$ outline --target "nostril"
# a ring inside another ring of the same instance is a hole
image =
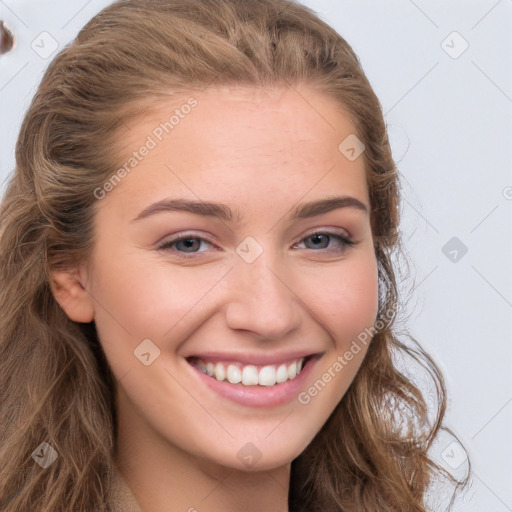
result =
[[[13,48],[14,44],[14,36],[6,25],[4,21],[0,21],[0,54],[4,54],[8,52]]]

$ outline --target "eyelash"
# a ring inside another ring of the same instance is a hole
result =
[[[300,243],[309,238],[319,235],[327,235],[331,238],[337,238],[340,242],[342,249],[338,251],[334,250],[322,249],[318,251],[313,251],[316,252],[325,251],[329,253],[333,252],[335,253],[342,254],[347,249],[358,244],[349,238],[349,237],[328,231],[317,231],[307,235],[307,236],[300,240]],[[213,243],[202,237],[196,236],[192,233],[185,233],[167,240],[158,246],[158,250],[170,250],[173,245],[181,241],[188,240],[197,240],[204,241],[212,245],[215,245]],[[197,258],[197,255],[203,253],[184,253],[176,252],[178,258],[189,259]]]

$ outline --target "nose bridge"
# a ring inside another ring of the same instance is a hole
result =
[[[258,243],[259,250],[252,239],[245,244],[241,243],[237,250],[239,257],[231,274],[231,281],[230,288],[232,292],[227,309],[227,322],[231,328],[249,330],[267,338],[281,338],[300,324],[300,318],[297,297],[287,284],[287,272],[283,272],[283,265],[275,251],[271,249],[270,244],[263,247],[262,243]]]

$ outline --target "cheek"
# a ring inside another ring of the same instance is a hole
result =
[[[317,303],[315,311],[318,315],[318,323],[330,334],[332,346],[319,366],[315,375],[304,391],[298,396],[298,402],[308,409],[309,417],[318,418],[323,424],[345,394],[357,373],[367,351],[371,337],[369,333],[375,322],[378,308],[378,281],[377,264],[374,255],[368,252],[368,256],[344,262],[337,271],[332,274],[323,294],[316,292]]]
[[[205,317],[204,308],[208,308],[209,300],[208,294],[228,271],[221,265],[215,268],[179,268],[151,258],[142,259],[139,253],[118,255],[108,259],[97,259],[91,290],[95,305],[95,324],[102,346],[115,374],[119,378],[140,365],[134,355],[143,341],[149,339],[161,350],[158,359],[159,363],[167,360],[170,356],[190,334],[195,326],[201,323]]]
[[[337,351],[345,351],[347,345],[361,333],[374,324],[377,315],[378,305],[378,280],[377,265],[374,255],[370,254],[342,262],[337,269],[330,270],[326,275],[321,287],[318,280],[315,287],[310,286],[312,297],[310,302],[315,305],[315,309],[323,326],[329,330]]]
[[[161,337],[181,318],[187,314],[200,300],[215,281],[216,276],[190,268],[177,269],[158,261],[152,261],[151,258],[142,259],[139,254],[119,256],[105,264],[97,265],[91,290],[96,302],[96,323],[106,326],[115,324],[124,331],[124,336],[128,331],[134,339],[142,338]],[[223,275],[218,272],[214,274]]]

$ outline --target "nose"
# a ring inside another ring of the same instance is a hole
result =
[[[269,252],[265,251],[251,264],[241,259],[237,261],[236,266],[229,274],[229,300],[226,309],[226,323],[231,329],[249,331],[258,338],[271,340],[284,338],[298,328],[302,322],[301,311],[301,303],[290,281],[290,272],[265,255]]]

